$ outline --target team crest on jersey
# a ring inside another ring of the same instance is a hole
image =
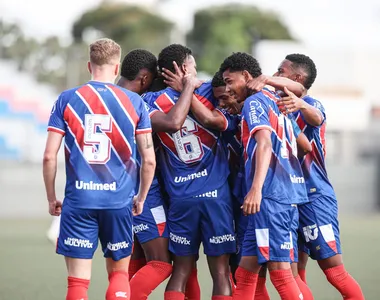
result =
[[[252,100],[251,102],[250,100],[249,107],[250,110],[249,115],[250,123],[252,124],[256,124],[260,123],[260,117],[264,114],[264,110],[262,107],[260,102],[256,100]]]

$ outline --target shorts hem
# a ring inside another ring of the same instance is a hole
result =
[[[126,253],[121,255],[115,256],[111,255],[113,254],[109,255],[104,254],[103,257],[106,258],[110,258],[114,261],[118,261],[124,258],[131,256],[132,252],[133,251],[130,251]]]
[[[204,254],[208,256],[219,256],[227,254],[236,254],[237,249],[235,248],[233,249],[229,249],[217,252],[209,251],[204,250]]]
[[[57,249],[56,254],[61,255],[65,257],[81,259],[92,259],[94,255],[95,254],[87,255],[83,255],[72,253],[68,253],[64,251],[60,251],[58,250]]]
[[[143,244],[156,239],[160,238],[164,238],[168,239],[170,237],[166,236],[157,236],[141,239],[137,236],[139,235],[136,235],[137,239],[140,244]]]

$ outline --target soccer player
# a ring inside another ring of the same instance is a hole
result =
[[[282,299],[302,299],[302,295],[292,274],[290,263],[294,257],[293,243],[296,239],[291,236],[298,218],[297,204],[307,202],[307,197],[300,165],[297,158],[297,147],[291,122],[279,111],[276,102],[279,97],[274,93],[266,89],[254,94],[247,88],[247,82],[261,76],[261,70],[257,61],[251,56],[245,53],[236,53],[225,59],[220,69],[226,84],[226,91],[235,96],[238,102],[244,102],[242,113],[242,139],[244,147],[245,171],[245,178],[248,191],[242,207],[245,214],[249,216],[249,222],[243,244],[243,252],[239,267],[236,272],[237,288],[234,295],[234,299],[246,299],[247,295],[254,295],[261,263],[267,263],[271,280]]]
[[[349,274],[345,269],[341,252],[338,219],[338,208],[336,196],[328,177],[325,165],[325,140],[326,118],[324,107],[319,101],[308,95],[300,99],[292,94],[282,99],[279,104],[284,106],[288,113],[293,113],[301,129],[308,138],[312,144],[312,151],[300,160],[306,183],[308,195],[310,202],[299,206],[300,222],[300,249],[298,266],[301,277],[306,283],[306,266],[308,255],[317,262],[325,274],[328,281],[340,292],[344,299],[364,299],[360,286]],[[316,66],[310,57],[302,54],[289,54],[280,65],[275,75],[288,78],[303,84],[306,90],[310,89],[316,78],[317,72]]]
[[[142,267],[141,259],[132,260],[134,263],[133,271],[135,275],[131,280],[131,300],[146,299],[154,289],[170,275],[172,271],[171,259],[168,249],[168,232],[166,224],[166,210],[160,185],[157,178],[154,178],[153,182],[144,205],[144,211],[138,216],[134,217],[134,232],[138,241],[141,245],[147,265]],[[150,113],[153,132],[164,132],[173,133],[181,129],[189,110],[192,97],[197,81],[195,76],[189,74],[182,77],[183,90],[176,104],[166,113],[153,108],[146,104]],[[156,70],[153,60],[154,56],[145,50],[134,50],[125,57],[122,64],[122,75],[125,78],[118,82],[124,87],[141,88],[142,91],[150,86],[142,84],[140,79],[133,83],[137,79],[136,75],[140,74],[141,79],[146,65],[152,65],[150,70]]]
[[[157,75],[157,59],[154,54],[146,50],[142,49],[136,49],[129,52],[124,58],[122,62],[119,81],[117,83],[118,85],[123,87],[140,95],[146,92],[150,87],[153,81]]]
[[[189,113],[181,130],[171,135],[166,133],[158,133],[161,145],[159,162],[163,175],[164,183],[170,198],[168,221],[170,236],[169,249],[175,255],[172,275],[165,292],[165,299],[183,299],[187,280],[194,266],[201,242],[203,243],[214,285],[213,290],[213,299],[231,299],[231,288],[229,280],[229,254],[235,252],[235,241],[232,216],[232,207],[227,179],[229,171],[227,157],[223,147],[219,132],[206,129]],[[190,49],[182,45],[174,44],[163,49],[159,55],[158,60],[159,69],[165,68],[175,73],[173,62],[174,60],[183,74],[196,74],[196,64]],[[162,91],[145,95],[144,100],[154,107],[166,112],[178,101],[179,93],[170,87]],[[194,92],[196,97],[202,101],[211,109],[215,109],[216,101],[212,94],[212,88],[210,84],[203,84]],[[224,124],[225,130],[230,126],[226,118]]]
[[[107,300],[130,298],[128,268],[132,245],[132,213],[136,215],[140,214],[154,175],[155,159],[149,115],[141,98],[136,94],[113,84],[119,72],[121,50],[119,45],[110,39],[100,39],[90,45],[90,60],[87,66],[92,80],[83,85],[63,92],[54,105],[49,122],[47,142],[43,162],[43,172],[50,215],[61,215],[61,227],[57,248],[57,253],[65,256],[68,275],[68,287],[66,300],[88,299],[87,292],[91,276],[92,257],[100,240],[106,261],[106,266],[109,277],[109,284],[106,295]],[[57,155],[64,135],[65,138],[66,173],[67,177],[64,204],[56,199],[55,186]],[[136,143],[141,157],[140,180],[139,188],[136,196],[136,185],[138,174],[135,161],[137,152]]]

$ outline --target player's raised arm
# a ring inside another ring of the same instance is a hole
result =
[[[198,98],[194,96],[191,102],[191,110],[194,115],[199,122],[205,127],[221,131],[225,131],[228,126],[228,121],[225,115],[221,111],[217,109],[211,110],[205,106],[202,102],[198,100]]]
[[[323,123],[324,119],[323,115],[319,109],[309,104],[304,100],[298,97],[292,92],[287,88],[285,86],[284,90],[287,96],[278,101],[278,105],[282,112],[287,114],[295,112],[299,110],[304,118],[305,122],[312,126],[319,126]]]
[[[181,81],[183,88],[180,97],[176,103],[167,114],[159,111],[151,115],[152,128],[156,132],[167,132],[172,133],[176,132],[180,130],[186,118],[189,111],[190,105],[194,90],[197,84],[197,79],[191,74],[187,74],[181,77]]]
[[[49,204],[49,213],[54,216],[59,216],[61,212],[61,208],[62,204],[60,200],[59,202],[56,197],[55,185],[55,181],[57,169],[57,155],[60,148],[63,136],[62,134],[56,132],[50,131],[47,139],[46,146],[43,158],[43,175],[47,197]]]

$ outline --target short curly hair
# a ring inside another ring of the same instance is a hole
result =
[[[310,89],[314,82],[316,78],[317,74],[317,70],[315,64],[311,58],[303,54],[299,54],[297,53],[295,54],[291,54],[287,55],[285,59],[290,61],[295,68],[300,68],[305,71],[306,75],[307,73],[307,78],[305,79],[304,86],[306,89]]]
[[[262,73],[261,68],[257,60],[252,56],[246,53],[242,52],[236,52],[231,55],[225,59],[220,68],[219,72],[222,74],[227,70],[229,70],[232,72],[242,71],[246,70],[247,71],[251,74],[253,78],[256,78],[263,74]]]
[[[173,61],[175,61],[179,67],[181,66],[190,55],[192,55],[192,50],[189,48],[185,46],[178,44],[172,44],[162,49],[163,50],[159,53],[158,60],[158,65],[160,70],[162,71],[162,67],[163,68],[167,69],[174,73],[175,71],[173,64]]]
[[[220,73],[219,71],[215,73],[213,78],[211,82],[212,87],[217,88],[217,87],[221,87],[226,85],[223,79],[222,73]]]
[[[154,54],[146,50],[142,49],[136,49],[129,52],[124,58],[121,67],[121,76],[131,81],[135,79],[138,74],[142,69],[146,69],[154,75],[156,75],[157,71],[157,59]]]

